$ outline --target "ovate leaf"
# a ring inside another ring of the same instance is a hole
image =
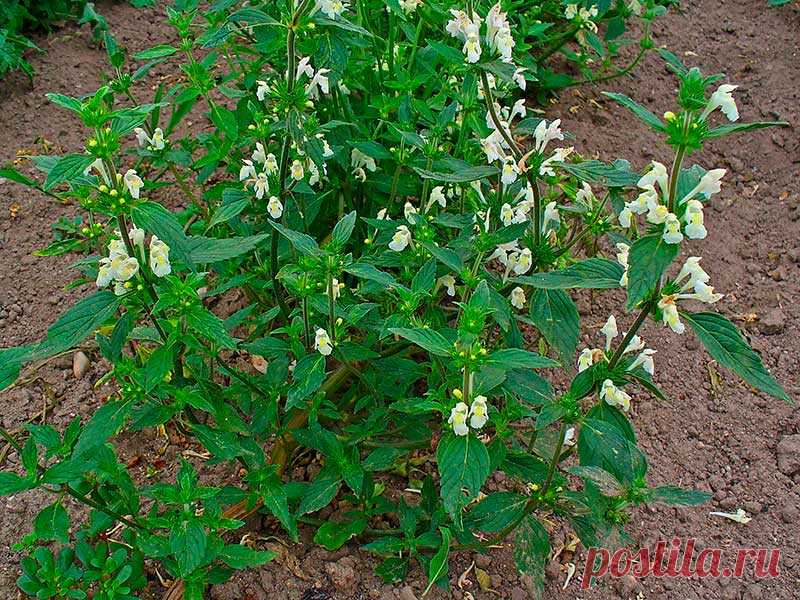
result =
[[[467,436],[457,436],[448,431],[441,439],[437,449],[437,462],[441,480],[440,485],[441,495],[446,509],[453,519],[460,523],[462,508],[477,496],[490,471],[490,461],[488,452],[485,446],[472,431]]]

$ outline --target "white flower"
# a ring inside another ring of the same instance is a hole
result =
[[[594,359],[594,353],[592,349],[586,348],[581,351],[581,352],[578,358],[577,367],[578,373],[582,372],[588,368],[593,365]]]
[[[606,379],[603,383],[601,388],[600,395],[601,399],[610,405],[618,407],[627,412],[629,410],[631,397],[625,392],[615,386],[612,380]]]
[[[377,166],[375,160],[361,151],[357,148],[353,148],[351,152],[351,165],[354,169],[365,168],[369,171],[372,172],[376,171]]]
[[[645,344],[641,337],[637,335],[633,335],[631,339],[626,347],[623,352],[623,354],[635,352],[644,348]]]
[[[524,248],[519,254],[515,256],[513,270],[517,275],[521,275],[527,272],[532,267],[532,254],[530,248]]]
[[[134,227],[128,231],[129,238],[134,246],[143,247],[144,243],[145,236],[145,232],[142,228]]]
[[[680,320],[678,311],[675,303],[676,295],[663,295],[657,306],[662,310],[662,322],[670,327],[675,333],[682,334],[685,330],[685,326]]]
[[[159,127],[156,127],[150,140],[153,149],[158,150],[164,150],[166,143],[163,130]]]
[[[340,297],[341,291],[344,287],[344,284],[339,282],[337,278],[332,278],[330,287],[332,291],[332,296],[334,300],[338,299]],[[329,295],[329,290],[326,288],[325,295]]]
[[[281,202],[277,196],[270,196],[267,206],[267,210],[269,214],[272,218],[277,220],[282,216],[283,212],[283,206]]]
[[[654,189],[655,184],[657,183],[665,200],[667,199],[669,179],[669,176],[665,165],[657,161],[652,161],[652,168],[644,175],[640,179],[637,184],[641,189]]]
[[[616,320],[613,314],[610,315],[605,324],[601,330],[601,333],[605,334],[606,339],[605,348],[607,352],[610,349],[612,340],[619,335]]]
[[[704,225],[703,204],[696,200],[690,200],[687,204],[687,208],[683,218],[686,223],[685,231],[686,235],[689,239],[704,239],[707,235],[707,231]]]
[[[480,429],[484,426],[488,419],[487,400],[485,396],[477,395],[473,401],[470,408],[470,426],[475,429]]]
[[[353,170],[353,175],[355,179],[361,182],[365,182],[366,180],[366,173],[363,168],[359,167]]]
[[[254,162],[262,164],[266,162],[266,155],[264,147],[262,143],[256,141],[256,148],[252,154],[251,157]],[[241,178],[241,171],[240,176]]]
[[[738,110],[734,99],[731,93],[739,86],[727,84],[721,84],[718,88],[711,96],[700,118],[706,118],[719,107],[727,118],[732,122],[738,120],[739,116]]]
[[[479,62],[482,51],[479,35],[475,34],[471,34],[467,38],[461,51],[465,54],[468,63],[474,63]]]
[[[171,265],[169,259],[169,253],[170,249],[168,245],[153,235],[150,242],[149,261],[149,265],[152,272],[158,277],[163,277],[171,273]]]
[[[447,204],[447,200],[443,190],[444,190],[443,186],[436,186],[431,190],[429,200],[426,207],[426,211],[435,203],[439,204],[441,208],[446,208]]]
[[[128,288],[127,288],[125,283],[121,281],[116,281],[114,287],[114,293],[116,296],[120,296],[124,295],[128,292]]]
[[[149,135],[147,133],[144,129],[140,127],[136,127],[134,130],[137,140],[137,142],[140,147],[145,147],[150,141]]]
[[[304,74],[310,78],[313,77],[314,71],[310,64],[310,57],[302,57],[297,65],[295,77],[296,80],[299,80]]]
[[[512,224],[515,216],[515,213],[511,206],[507,203],[504,203],[501,208],[500,213],[500,217],[502,222],[504,226],[508,226]]]
[[[399,4],[406,14],[410,14],[416,11],[419,6],[423,4],[423,0],[399,0]]]
[[[640,366],[652,377],[654,373],[654,362],[652,355],[656,353],[656,350],[650,349],[644,349],[626,370],[630,371],[633,370]]]
[[[578,4],[571,3],[566,6],[565,10],[564,15],[567,20],[574,20],[578,13]]]
[[[560,225],[560,218],[556,202],[552,201],[546,205],[544,212],[542,227],[544,231],[547,231],[550,223],[553,223],[552,229],[557,230]]]
[[[510,301],[513,306],[518,309],[523,309],[526,302],[526,297],[524,291],[521,287],[517,286],[511,292],[510,297]]]
[[[628,8],[634,15],[639,16],[642,14],[642,6],[639,0],[628,0]]]
[[[258,173],[258,174],[253,183],[255,194],[257,199],[262,199],[269,191],[269,186],[268,181],[266,173]]]
[[[706,172],[701,178],[698,184],[684,197],[683,201],[685,202],[701,194],[707,199],[713,195],[720,192],[721,188],[721,179],[726,173],[726,169],[713,169]]]
[[[330,339],[326,330],[322,328],[318,328],[315,333],[315,337],[314,348],[324,356],[327,356],[331,354],[333,349]]]
[[[560,127],[560,118],[553,121],[548,125],[545,119],[542,119],[535,128],[534,135],[535,143],[534,148],[538,153],[543,154],[544,150],[550,141],[555,140],[559,140],[563,141],[564,137]]]
[[[413,223],[414,222],[413,215],[417,215],[417,210],[410,201],[406,201],[404,205],[404,217]]]
[[[657,196],[649,196],[649,200],[650,204],[646,218],[649,223],[656,224],[661,224],[665,222],[669,215],[671,215],[666,205],[658,203]]]
[[[311,99],[318,99],[320,89],[325,94],[329,94],[329,80],[325,75],[330,72],[330,69],[322,68],[316,72],[306,87],[306,92]]]
[[[386,208],[382,208],[377,212],[376,216],[376,220],[385,220],[389,217],[387,217],[388,209]]]
[[[631,224],[632,213],[627,204],[623,209],[618,216],[618,220],[621,226],[625,228],[630,228]]]
[[[513,158],[507,158],[504,162],[502,169],[501,181],[505,185],[510,185],[516,181],[520,170]]]
[[[111,266],[111,260],[108,258],[102,258],[99,262],[98,272],[96,280],[96,286],[99,288],[105,288],[115,278]]]
[[[265,168],[268,175],[272,175],[278,172],[278,165],[277,160],[274,154],[271,153],[266,156],[265,164]]]
[[[452,409],[448,420],[448,424],[452,425],[454,434],[458,436],[466,436],[469,432],[469,428],[467,424],[467,419],[469,412],[469,407],[463,402],[459,402]]]
[[[445,287],[447,295],[452,297],[455,296],[456,291],[455,288],[456,281],[453,275],[444,275],[438,279],[439,284]]]
[[[681,227],[680,222],[676,216],[672,213],[668,213],[663,224],[665,225],[663,236],[662,235],[664,241],[669,244],[679,244],[683,239],[683,235],[681,232]]]
[[[110,259],[110,268],[114,279],[123,282],[132,278],[139,270],[139,264],[136,258],[125,256],[127,255],[117,255]]]
[[[397,227],[392,239],[392,240],[389,244],[389,248],[395,251],[399,252],[405,249],[411,241],[411,233],[406,225],[401,225]]]
[[[127,258],[128,256],[127,249],[124,243],[121,239],[111,239],[108,245],[109,255],[110,260],[116,258],[114,257],[121,256]]]
[[[124,182],[132,198],[137,199],[140,197],[140,191],[143,186],[143,182],[135,170],[129,169],[124,176]]]
[[[694,286],[696,282],[701,281],[706,283],[710,280],[710,276],[704,271],[700,265],[701,257],[692,256],[687,258],[676,279],[676,283],[680,283],[687,278],[689,279],[688,283],[684,286],[687,289]]]
[[[617,251],[616,258],[619,264],[624,267],[624,272],[620,280],[620,287],[627,287],[628,279],[628,261],[630,246],[621,242],[616,244]]]
[[[304,176],[304,171],[303,164],[298,160],[294,160],[292,164],[290,173],[292,178],[296,181],[302,180]]]
[[[679,297],[684,298],[694,299],[704,303],[713,304],[720,300],[725,295],[714,292],[714,288],[706,283],[698,280],[694,285],[694,293],[690,294],[680,294]]]
[[[333,19],[342,14],[349,3],[339,0],[318,0],[316,4],[316,8],[325,14],[328,18]]]
[[[552,176],[556,175],[551,165],[554,163],[562,163],[569,155],[573,150],[572,146],[569,148],[559,148],[548,158],[541,162],[539,170],[539,174],[542,176],[547,175]]]
[[[240,168],[239,177],[240,181],[244,181],[248,180],[255,179],[257,175],[255,167],[252,160],[248,159],[244,159],[242,167]]]
[[[526,89],[527,83],[525,78],[524,73],[527,69],[523,67],[524,68],[517,68],[514,72],[512,76],[512,80],[516,83],[521,90],[525,91]]]
[[[511,121],[517,116],[521,118],[525,118],[527,114],[527,111],[524,98],[516,101],[513,106],[509,116],[508,120]]]
[[[269,93],[269,87],[266,81],[261,80],[257,80],[256,83],[257,83],[256,96],[259,101],[264,101],[267,93]]]

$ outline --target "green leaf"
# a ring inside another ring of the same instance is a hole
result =
[[[0,472],[0,496],[15,494],[19,492],[31,489],[34,485],[31,480],[24,478],[12,473],[6,472]]]
[[[249,206],[250,202],[249,198],[243,198],[238,200],[222,204],[217,209],[211,219],[207,227],[210,229],[216,225],[227,221],[237,216],[245,209]]]
[[[114,315],[120,303],[120,298],[111,292],[106,290],[96,292],[78,302],[57,319],[49,328],[45,340],[34,350],[35,358],[43,358],[75,347]]]
[[[60,501],[57,501],[39,512],[34,521],[34,533],[38,539],[43,541],[52,540],[56,540],[63,544],[69,543],[69,527],[70,521],[67,513]]]
[[[133,58],[140,61],[146,61],[168,57],[178,52],[178,49],[170,45],[165,44],[161,44],[139,52],[134,55]]]
[[[360,515],[352,521],[340,522],[327,521],[317,531],[314,536],[314,542],[331,551],[337,550],[345,544],[351,538],[361,534],[365,529],[368,521],[364,515]]]
[[[228,22],[245,23],[249,26],[280,25],[280,23],[266,13],[253,7],[245,7],[240,9],[228,17]]]
[[[613,497],[622,495],[626,490],[619,481],[611,474],[599,467],[595,466],[574,466],[567,469],[572,473],[595,484],[605,496]]]
[[[323,508],[329,504],[337,494],[342,482],[341,476],[332,468],[323,468],[313,481],[307,488],[300,502],[297,512],[298,516],[314,512]]]
[[[306,355],[300,359],[295,367],[293,374],[294,383],[288,391],[286,405],[286,410],[289,410],[301,404],[306,398],[319,389],[325,379],[325,367],[326,361],[324,356],[317,352]]]
[[[491,533],[498,532],[520,519],[525,512],[529,500],[526,496],[512,492],[496,492],[488,495],[472,507],[465,517],[465,526],[470,530]]]
[[[580,334],[580,318],[576,307],[570,296],[562,290],[536,289],[531,299],[530,318],[549,344],[557,350],[563,364],[572,364]]]
[[[788,403],[793,404],[791,399],[779,384],[765,368],[760,358],[750,347],[733,324],[724,317],[716,313],[708,312],[693,313],[681,312],[681,316],[688,322],[711,356],[723,366],[733,371],[754,387]]]
[[[314,238],[304,233],[298,232],[284,227],[275,221],[271,220],[268,222],[288,240],[297,251],[305,255],[319,257],[324,255]]]
[[[219,558],[230,567],[236,569],[243,569],[263,565],[277,557],[277,553],[270,551],[263,551],[255,550],[243,545],[235,544],[230,544],[225,546],[219,554]]]
[[[414,167],[414,171],[424,179],[430,179],[442,182],[451,183],[465,183],[475,181],[499,174],[499,171],[496,167],[487,165],[466,168],[453,173],[446,173],[430,171],[425,169]]]
[[[602,184],[611,187],[623,187],[636,184],[639,179],[640,175],[632,171],[628,162],[618,158],[609,165],[598,160],[591,160],[578,163],[559,163],[559,168],[570,173],[583,181]]]
[[[490,471],[490,461],[488,452],[482,441],[472,432],[465,436],[457,436],[450,432],[446,432],[442,437],[437,448],[437,463],[440,476],[440,492],[446,510],[458,524],[461,520],[461,508],[476,498]]]
[[[611,92],[603,92],[603,95],[616,101],[630,110],[641,120],[650,127],[655,130],[663,133],[666,129],[664,124],[658,117],[646,108],[627,96],[623,94]]]
[[[439,526],[439,529],[441,533],[442,541],[436,553],[432,558],[428,566],[428,584],[422,595],[424,597],[438,580],[447,576],[449,568],[450,532],[448,528]]]
[[[138,204],[132,209],[131,214],[136,225],[154,234],[168,245],[172,254],[190,266],[193,266],[189,253],[188,241],[182,226],[173,213],[161,205],[155,202],[143,202]]]
[[[38,188],[37,182],[25,176],[16,169],[12,167],[7,167],[3,168],[0,168],[0,178],[6,179],[29,187]]]
[[[428,351],[432,354],[439,356],[450,356],[453,347],[444,336],[433,330],[420,328],[415,329],[399,328],[390,328],[390,332],[406,339]]]
[[[703,491],[692,489],[686,489],[675,486],[668,485],[666,486],[661,486],[648,490],[648,501],[653,502],[659,502],[671,505],[694,506],[702,504],[706,502],[711,498],[711,494]]]
[[[462,273],[465,267],[463,262],[459,255],[454,251],[448,248],[440,247],[428,242],[425,242],[421,244],[427,250],[439,261],[456,273]]]
[[[101,406],[90,419],[85,426],[75,446],[74,453],[78,455],[105,443],[109,438],[120,430],[132,409],[132,403],[128,400],[112,400]]]
[[[170,539],[170,549],[177,563],[178,569],[178,574],[184,578],[202,565],[205,557],[207,545],[207,535],[202,525],[197,520],[185,520],[171,528]]]
[[[549,358],[543,357],[536,353],[517,348],[505,348],[493,352],[487,357],[486,364],[493,367],[505,370],[518,369],[533,369],[559,366],[558,362]]]
[[[62,94],[54,93],[47,93],[45,95],[50,101],[59,106],[79,114],[81,113],[82,103],[77,99]]]
[[[514,278],[513,282],[530,285],[537,288],[548,289],[569,289],[573,288],[590,289],[610,289],[620,287],[620,281],[623,275],[624,271],[621,265],[615,261],[601,258],[591,258],[571,265],[564,269]]]
[[[721,137],[737,133],[772,127],[790,127],[789,123],[785,121],[777,121],[773,122],[732,123],[720,125],[708,131],[705,138],[714,138]]]
[[[201,305],[194,305],[186,314],[186,321],[188,326],[204,338],[212,342],[216,345],[226,348],[236,348],[237,341],[229,335],[222,320],[207,309]]]
[[[60,157],[49,172],[43,186],[45,190],[50,190],[57,185],[63,182],[69,182],[82,175],[85,170],[94,162],[95,158],[89,155],[72,154]]]
[[[356,33],[368,37],[374,37],[374,35],[369,31],[339,16],[335,19],[331,19],[317,14],[313,20],[322,25],[326,25],[336,27],[349,32]]]
[[[343,248],[351,236],[356,222],[357,215],[356,211],[352,211],[341,218],[336,224],[331,235],[331,244],[339,248]]]
[[[630,442],[617,427],[607,422],[594,419],[586,419],[582,424],[578,441],[578,451],[581,466],[596,466],[610,473],[624,485],[629,485],[637,478],[644,477],[647,467],[646,458],[634,443]]]
[[[190,259],[192,263],[201,264],[220,262],[241,256],[250,252],[257,247],[260,243],[268,238],[268,234],[261,234],[244,237],[212,238],[197,236],[191,236],[187,238],[187,245]]]
[[[664,272],[678,254],[680,244],[667,244],[660,233],[640,237],[629,249],[628,292],[627,309],[633,309],[642,301],[646,299],[659,283]]]
[[[345,267],[345,271],[359,278],[376,282],[387,287],[398,287],[397,282],[393,276],[376,268],[375,266],[368,263],[355,263]]]
[[[550,551],[549,535],[543,526],[532,513],[524,519],[517,530],[514,539],[514,561],[519,572],[530,576],[535,595],[540,598],[544,585],[545,578],[544,570]]]

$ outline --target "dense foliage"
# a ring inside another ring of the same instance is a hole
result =
[[[105,86],[84,98],[48,95],[87,129],[86,147],[66,156],[32,156],[42,182],[7,167],[0,175],[82,208],[79,219],[58,224],[56,241],[39,254],[83,253],[74,284],[97,288],[58,318],[43,341],[0,352],[0,388],[13,385],[21,370],[90,340],[111,368],[101,381],[116,391],[88,420],[76,417],[63,432],[48,425],[29,425],[26,440],[0,431],[19,455],[19,469],[0,473],[0,494],[42,489],[54,495],[18,548],[25,553],[20,589],[38,598],[134,598],[146,583],[142,563],[149,558],[174,581],[170,597],[201,598],[206,584],[224,581],[236,569],[263,564],[274,555],[233,533],[252,510],[268,511],[294,541],[301,523],[315,527],[315,542],[333,550],[355,537],[383,560],[377,570],[386,581],[400,581],[417,561],[434,585],[448,586],[448,555],[457,550],[485,551],[514,532],[516,565],[539,586],[550,547],[543,517],[567,519],[585,546],[622,544],[629,507],[644,503],[697,504],[705,494],[672,486],[652,487],[628,412],[635,394],[663,395],[653,382],[654,353],[636,333],[648,318],[664,324],[665,334],[691,328],[715,359],[754,387],[783,400],[789,399],[728,319],[696,307],[720,300],[697,256],[673,266],[680,249],[707,235],[703,206],[720,188],[725,171],[688,164],[690,156],[708,141],[771,123],[740,124],[732,87],[661,51],[680,84],[675,110],[659,117],[625,95],[607,94],[660,134],[675,153],[672,167],[588,160],[565,144],[560,122],[534,116],[525,98],[573,82],[551,71],[546,58],[558,50],[581,68],[616,51],[627,17],[641,14],[644,30],[663,9],[649,1],[590,5],[547,2],[520,12],[521,3],[326,0],[253,4],[220,0],[201,14],[192,0],[180,0],[166,12],[179,40],[140,52],[134,69],[111,36],[105,37],[112,69]],[[115,453],[114,434],[165,428],[180,430],[195,446],[194,458],[142,485]],[[581,324],[571,290],[590,289],[626,301],[597,334],[605,340],[596,348],[578,349]],[[139,99],[138,83],[154,63],[174,64],[178,82],[158,89],[151,103]],[[229,464],[240,483],[220,488],[204,476],[203,462]],[[296,457],[310,454],[318,467],[309,480],[291,478]],[[483,485],[496,470],[509,476],[507,490],[484,494]],[[91,507],[86,521],[72,521],[67,510],[70,498]],[[232,312],[219,310],[236,290],[247,301]],[[339,508],[333,521],[314,516],[333,502]],[[397,524],[392,529],[374,529],[378,516]],[[640,50],[653,46],[645,33]]]

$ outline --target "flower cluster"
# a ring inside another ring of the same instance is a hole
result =
[[[141,126],[134,129],[137,140],[139,146],[152,151],[161,151],[166,147],[167,141],[165,138],[163,130],[159,127],[155,128],[151,137]]]
[[[676,202],[678,214],[670,211],[670,196],[669,177],[665,165],[657,161],[653,161],[651,170],[641,177],[637,186],[643,190],[634,201],[626,203],[618,218],[622,227],[631,227],[634,215],[646,214],[646,222],[655,225],[663,225],[662,239],[668,244],[679,244],[685,236],[690,239],[703,239],[708,234],[704,224],[703,203],[696,198],[701,197],[707,199],[721,190],[720,181],[727,171],[723,169],[713,169],[706,172],[693,189]]]
[[[463,41],[462,51],[468,63],[477,63],[482,53],[482,47],[480,31],[483,20],[478,14],[468,15],[464,10],[452,9],[449,11],[453,17],[446,25],[446,31],[453,37]],[[511,63],[513,49],[515,45],[506,13],[502,12],[499,1],[487,12],[485,41],[491,51],[497,54],[502,62]]]
[[[680,319],[676,301],[684,299],[694,300],[709,304],[714,304],[722,298],[723,294],[715,293],[713,287],[707,284],[711,277],[700,267],[700,257],[691,256],[686,260],[677,277],[671,284],[667,286],[658,303],[658,307],[662,312],[662,321],[678,334],[682,334],[686,328]]]
[[[481,395],[477,395],[469,406],[464,401],[459,401],[451,410],[448,422],[452,427],[455,435],[462,436],[468,435],[470,427],[473,429],[480,430],[488,420],[488,413],[487,398]],[[458,398],[462,397],[461,390],[454,390],[454,395]]]
[[[115,238],[110,241],[108,245],[109,256],[100,259],[97,277],[95,282],[97,287],[102,288],[108,286],[111,282],[115,282],[114,292],[118,295],[126,294],[129,286],[125,284],[134,277],[140,270],[139,258],[129,255],[126,245],[121,239]],[[158,277],[163,277],[171,273],[171,265],[169,259],[169,246],[153,235],[149,247],[149,266],[154,275]],[[132,244],[135,251],[139,252],[142,259],[145,253],[144,249],[145,231],[139,228],[133,228],[128,232],[128,237]]]

